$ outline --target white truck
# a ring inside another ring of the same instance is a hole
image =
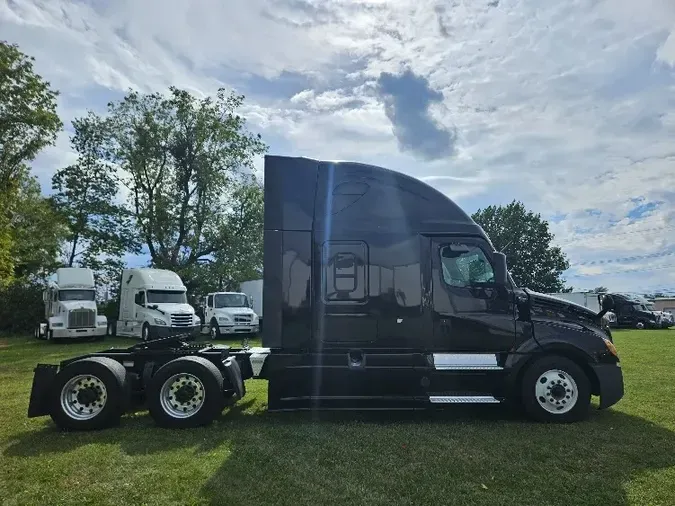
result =
[[[87,268],[61,268],[56,271],[55,281],[50,282],[47,288],[43,293],[43,300],[45,308],[45,320],[38,324],[35,331],[35,337],[42,339],[53,340],[68,338],[102,338],[106,335],[107,323],[106,317],[97,313],[95,284],[92,270]]]
[[[260,331],[258,316],[252,308],[251,300],[245,293],[237,292],[214,292],[206,295],[202,303],[204,315],[204,328],[208,329],[211,339],[219,339],[222,335],[241,334],[248,337],[256,335]]]
[[[119,294],[119,313],[117,322],[111,322],[108,329],[110,334],[140,338],[144,341],[181,334],[195,335],[199,333],[201,323],[193,308],[187,301],[186,288],[178,274],[168,270],[145,268],[123,269]]]
[[[252,280],[241,282],[239,288],[240,292],[245,293],[251,302],[251,307],[258,316],[260,330],[262,333],[263,327],[263,279],[258,279],[256,280]]]

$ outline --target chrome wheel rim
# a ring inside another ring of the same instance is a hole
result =
[[[217,331],[215,326],[213,324],[210,329],[211,339],[215,340],[217,336]]]
[[[535,387],[535,395],[539,404],[543,409],[552,414],[559,415],[565,414],[574,408],[578,399],[578,389],[576,383],[570,374],[565,371],[557,369],[552,369],[541,374],[537,380]]]
[[[65,414],[73,419],[82,421],[91,419],[97,416],[104,408],[107,402],[107,390],[103,381],[98,377],[91,375],[77,375],[69,380],[62,388],[60,397],[61,407]]]
[[[146,326],[142,328],[142,339],[143,341],[147,341],[149,336],[149,330],[147,326]]]
[[[199,378],[194,375],[188,373],[174,374],[164,382],[160,391],[160,402],[163,410],[172,417],[181,419],[188,418],[194,415],[201,409],[204,404],[205,398],[205,389],[203,384]]]

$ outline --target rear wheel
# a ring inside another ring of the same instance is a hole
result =
[[[187,428],[201,426],[211,423],[224,407],[223,376],[213,363],[201,357],[188,356],[176,359],[162,366],[152,379],[147,391],[147,401],[150,414],[159,426],[170,428]]]
[[[523,376],[521,387],[522,402],[528,415],[536,420],[547,422],[569,422],[582,420],[588,416],[591,396],[589,379],[581,367],[571,360],[565,357],[552,355],[540,358],[527,368]]]
[[[117,424],[126,406],[128,392],[127,388],[126,371],[121,364],[107,357],[90,357],[69,364],[57,374],[51,395],[50,415],[56,425],[64,429],[81,430],[101,429]]]

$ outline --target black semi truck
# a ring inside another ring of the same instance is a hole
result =
[[[535,420],[568,422],[582,419],[588,414],[592,394],[600,397],[599,408],[611,407],[624,395],[619,357],[603,315],[613,307],[612,297],[605,298],[600,312],[517,287],[509,275],[504,254],[497,252],[482,229],[450,199],[419,180],[379,167],[357,163],[321,161],[268,155],[265,160],[265,192],[263,306],[266,317],[261,348],[240,348],[191,342],[178,336],[146,342],[124,349],[112,349],[66,360],[57,365],[38,364],[35,370],[28,417],[50,415],[58,426],[71,429],[95,429],[115,424],[133,402],[144,401],[157,425],[181,428],[208,424],[227,404],[244,397],[247,378],[267,379],[269,411],[331,409],[417,409],[449,404],[517,402]]]

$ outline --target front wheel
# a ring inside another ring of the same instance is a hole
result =
[[[150,338],[150,328],[148,324],[144,323],[142,327],[141,333],[141,337],[142,341],[148,341]]]
[[[213,320],[210,325],[210,336],[212,340],[215,340],[220,339],[221,335],[220,333],[219,326],[215,320]]]
[[[528,415],[536,420],[544,422],[570,422],[584,420],[589,414],[591,393],[589,379],[581,367],[568,358],[560,356],[547,356],[539,359],[530,365],[523,376],[521,387],[521,394],[524,407]]]

